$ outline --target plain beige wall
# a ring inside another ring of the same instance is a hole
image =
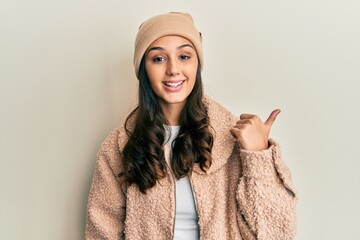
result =
[[[254,113],[265,119],[274,107],[283,109],[272,130],[272,137],[281,142],[284,159],[292,171],[294,181],[299,191],[297,240],[340,239],[359,239],[360,191],[359,163],[360,109],[360,46],[360,1],[307,0],[303,1],[204,1],[167,1],[163,0],[141,1],[87,1],[83,0],[39,1],[0,0],[0,132],[1,159],[0,190],[0,239],[71,240],[83,238],[87,196],[98,150],[106,135],[121,122],[136,103],[136,81],[133,73],[132,62],[133,43],[137,28],[142,21],[153,15],[170,11],[185,11],[191,13],[204,39],[205,63],[203,77],[207,93],[236,114],[245,112]]]

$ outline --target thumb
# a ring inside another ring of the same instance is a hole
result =
[[[280,109],[277,109],[273,110],[268,118],[265,122],[265,125],[269,127],[271,127],[275,121],[275,120],[277,116],[281,111]]]

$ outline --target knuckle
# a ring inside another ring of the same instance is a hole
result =
[[[239,131],[235,130],[237,131],[233,131],[233,135],[237,138],[240,138],[241,135]]]
[[[256,120],[253,118],[252,118],[248,120],[248,124],[251,125],[253,125],[254,124]]]

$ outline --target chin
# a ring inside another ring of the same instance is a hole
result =
[[[186,103],[188,96],[184,97],[186,96],[178,96],[174,97],[162,98],[163,99],[159,100],[165,104],[182,104]]]

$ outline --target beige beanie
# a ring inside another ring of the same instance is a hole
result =
[[[151,18],[147,20],[140,25],[138,33],[136,37],[135,44],[134,56],[133,61],[137,78],[139,78],[139,68],[141,60],[147,49],[154,41],[161,37],[171,35],[175,35],[183,37],[189,40],[194,46],[198,56],[200,62],[201,70],[203,67],[203,61],[202,44],[201,33],[197,30],[195,26],[192,18],[190,14],[186,13],[174,12],[170,12],[170,13],[158,15]]]

